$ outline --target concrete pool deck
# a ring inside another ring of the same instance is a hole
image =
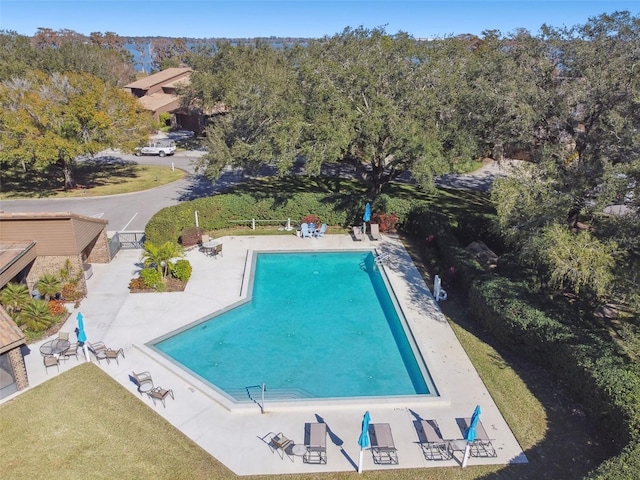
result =
[[[93,264],[93,276],[88,281],[90,293],[77,310],[73,310],[62,330],[74,332],[78,310],[83,312],[88,342],[103,341],[109,348],[124,348],[125,357],[109,364],[103,361],[98,366],[237,475],[357,471],[359,455],[358,439],[364,412],[369,410],[372,423],[389,423],[398,453],[399,465],[375,465],[370,452],[364,452],[364,470],[420,468],[449,466],[460,468],[462,457],[461,451],[451,460],[427,460],[418,442],[416,420],[436,420],[445,439],[462,439],[456,420],[471,416],[476,404],[482,407],[482,422],[497,452],[496,458],[469,458],[468,465],[519,463],[527,461],[524,454],[403,246],[396,237],[384,235],[382,242],[355,241],[348,235],[328,235],[320,239],[303,239],[292,236],[247,236],[222,238],[223,257],[210,258],[197,250],[187,252],[186,257],[194,267],[192,277],[184,292],[168,293],[130,294],[128,288],[129,280],[134,277],[141,254],[139,250],[120,251],[110,265]],[[274,251],[363,250],[374,248],[390,255],[384,269],[439,393],[438,397],[394,397],[379,399],[328,401],[323,400],[270,403],[267,395],[265,415],[253,402],[231,410],[215,390],[183,371],[145,345],[149,341],[235,303],[245,297],[248,286],[248,268],[253,251]],[[304,464],[299,456],[293,462],[272,452],[266,442],[268,434],[281,432],[297,444],[304,442],[304,424],[311,422],[327,423],[327,465]],[[131,371],[149,371],[156,385],[173,389],[176,399],[167,399],[166,408],[138,394],[128,377]],[[30,345],[31,353],[25,357],[31,387],[35,386],[58,374],[55,368],[45,371],[38,348],[45,341]],[[85,361],[80,354],[80,360],[70,359],[60,366],[61,373]]]

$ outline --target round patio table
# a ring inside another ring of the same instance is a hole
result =
[[[41,355],[58,355],[62,353],[67,350],[70,346],[70,342],[68,340],[60,339],[56,339],[43,343],[40,348]]]

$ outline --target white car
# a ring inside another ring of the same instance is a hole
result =
[[[176,149],[174,142],[168,141],[152,141],[147,145],[143,147],[136,148],[135,153],[136,156],[145,155],[158,155],[161,157],[168,155],[172,155],[175,153]]]

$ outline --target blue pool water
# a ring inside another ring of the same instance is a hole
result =
[[[247,398],[243,387],[265,383],[270,394],[294,390],[296,396],[323,398],[429,394],[424,367],[417,361],[385,284],[370,252],[339,252],[335,253],[261,253],[256,255],[252,297],[251,301],[158,342],[154,347],[195,374],[233,396]]]

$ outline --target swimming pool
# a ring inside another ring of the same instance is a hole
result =
[[[372,251],[355,252],[273,253],[256,253],[253,258],[251,298],[244,304],[151,342],[151,347],[235,400],[247,399],[245,386],[265,383],[271,399],[370,397],[409,395],[436,395],[427,370],[383,275],[375,264]]]

